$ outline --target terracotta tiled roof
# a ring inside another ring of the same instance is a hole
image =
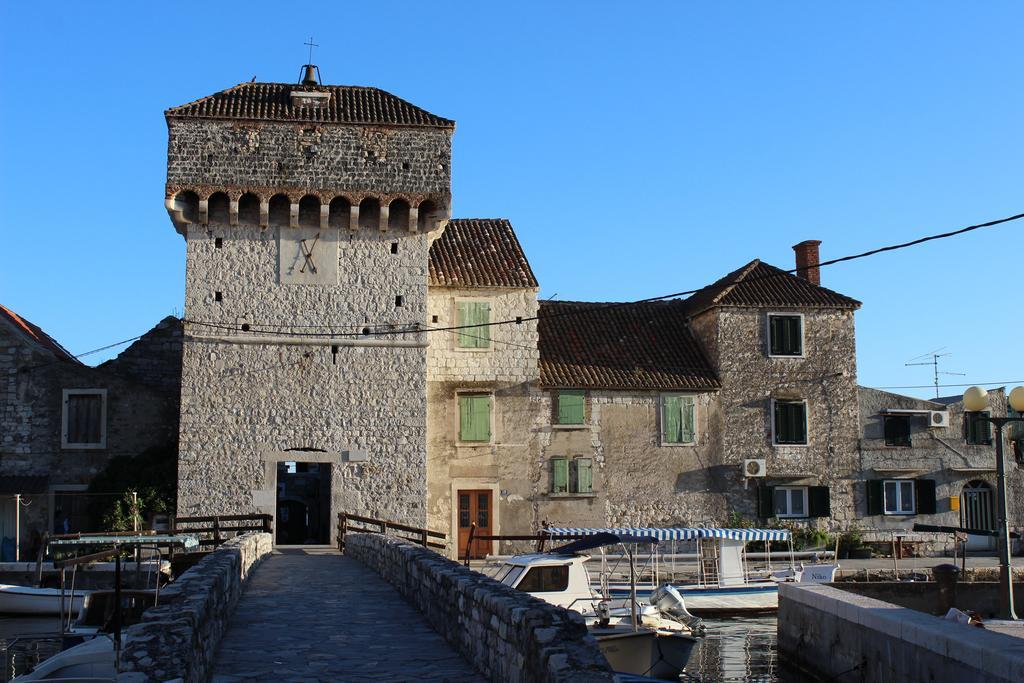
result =
[[[446,287],[537,287],[538,283],[509,221],[505,219],[451,219],[443,233],[431,246],[429,256],[430,285]]]
[[[437,116],[385,91],[375,88],[351,86],[310,86],[293,84],[252,82],[243,83],[192,102],[166,110],[165,116],[173,117],[325,122],[330,123],[367,124],[453,128],[454,121]],[[290,95],[293,91],[313,91],[330,93],[330,101],[321,107],[293,107]]]
[[[692,335],[686,323],[687,315],[682,301],[670,301],[620,305],[578,302],[553,302],[541,301],[539,319],[540,382],[545,387],[657,390],[715,390],[721,385],[700,345]]]
[[[716,306],[758,307],[771,306],[842,308],[856,309],[860,307],[861,302],[815,284],[756,259],[685,299],[691,315]]]
[[[7,321],[13,327],[15,332],[30,342],[35,344],[54,354],[58,359],[71,361],[76,363],[80,362],[63,347],[39,327],[0,304],[0,319]]]

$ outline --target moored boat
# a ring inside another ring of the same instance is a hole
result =
[[[611,529],[572,528],[548,528],[547,532],[554,538],[561,536],[586,536],[607,533],[625,533],[661,541],[696,541],[698,553],[697,582],[672,585],[682,597],[687,610],[695,615],[772,612],[778,610],[778,584],[784,582],[820,583],[833,581],[838,564],[797,565],[792,558],[792,536],[788,529],[738,529],[703,527],[656,528],[642,527]],[[789,568],[775,573],[757,572],[750,569],[745,547],[751,542],[783,542],[788,544],[791,559]],[[622,583],[607,587],[611,599],[624,599],[632,588]],[[642,588],[647,591],[655,590],[657,586],[648,584]]]
[[[63,613],[77,614],[81,609],[88,591],[64,591],[62,600],[62,590],[55,588],[39,588],[4,584],[0,584],[0,613],[39,616],[60,614],[63,606]]]

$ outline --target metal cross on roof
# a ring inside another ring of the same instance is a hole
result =
[[[312,51],[314,47],[318,47],[318,44],[313,43],[313,38],[311,35],[309,42],[305,43],[309,48],[309,58],[308,63],[312,64]]]

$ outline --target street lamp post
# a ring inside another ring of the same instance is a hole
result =
[[[993,417],[980,414],[974,415],[965,414],[965,418],[995,425],[996,458],[997,462],[997,492],[1000,572],[1000,597],[1005,607],[1004,614],[1008,619],[1017,620],[1014,604],[1012,567],[1010,561],[1010,541],[1003,446],[1003,425],[1014,422],[1024,422],[1024,417]],[[970,413],[979,413],[988,407],[988,395],[985,389],[975,386],[968,389],[963,396],[964,410]],[[1009,405],[1015,412],[1024,413],[1024,387],[1016,387],[1009,393]]]

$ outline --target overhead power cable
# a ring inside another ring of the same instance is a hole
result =
[[[939,384],[938,387],[958,387],[981,386],[1000,386],[1014,384],[1024,384],[1024,380],[1008,380],[1010,381],[992,382],[977,382],[954,384]],[[927,385],[908,385],[894,386],[868,387],[878,389],[907,389],[930,388],[935,388],[935,384]]]
[[[276,326],[272,325],[249,325],[249,329],[244,330],[238,325],[229,325],[185,318],[182,322],[213,328],[285,336],[316,337],[355,337],[382,336],[423,332],[447,332],[478,328],[520,324],[524,322],[585,314],[599,310],[607,310],[693,295],[707,287],[702,287],[631,301],[606,303],[570,308],[560,312],[466,325],[427,328],[415,323],[401,326],[390,324],[383,330],[380,325],[372,327],[367,326],[358,332],[295,332],[284,330],[256,329]],[[915,246],[931,241],[949,238],[977,230],[1023,219],[1024,213],[1014,215],[904,242],[872,249],[859,253],[819,262],[816,267],[820,268]],[[795,274],[800,268],[793,268],[788,270],[742,279],[743,284],[779,277],[782,274]],[[344,326],[279,325],[275,327],[301,327],[315,329]]]

